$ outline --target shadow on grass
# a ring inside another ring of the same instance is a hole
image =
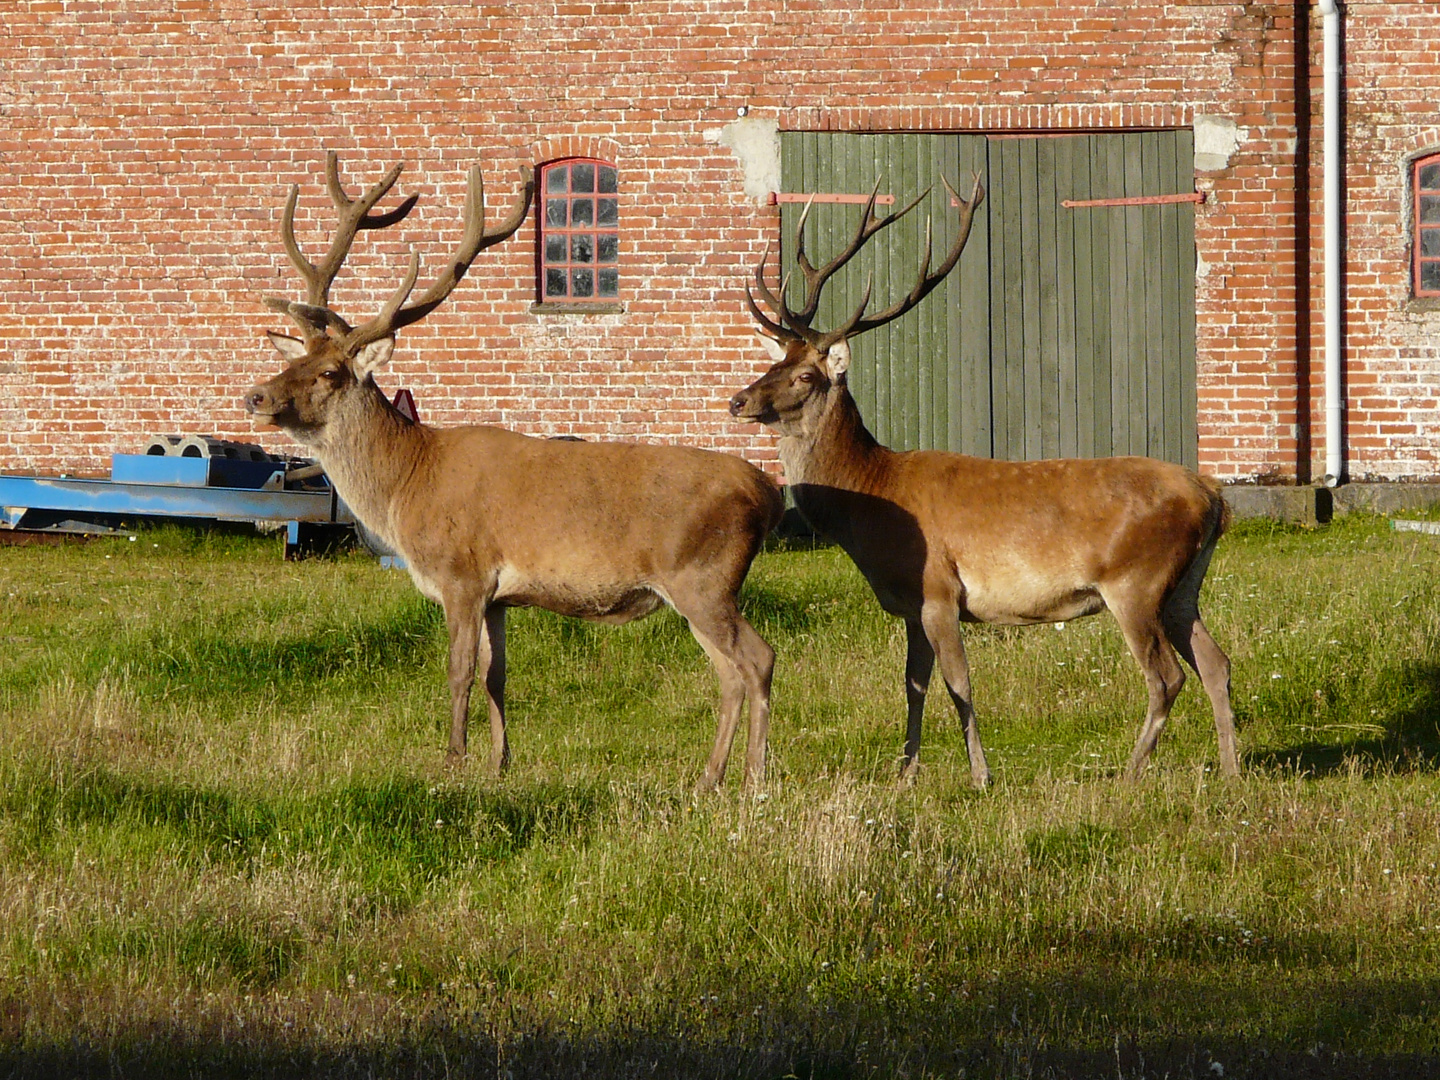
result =
[[[433,605],[414,603],[384,617],[320,628],[308,634],[283,636],[260,632],[253,637],[202,621],[176,625],[106,659],[139,679],[154,679],[163,684],[167,693],[180,689],[209,694],[226,692],[249,693],[264,687],[308,686],[315,682],[358,673],[371,677],[382,671],[421,669],[445,653],[443,612]]]
[[[417,778],[401,777],[355,782],[318,794],[256,796],[127,777],[102,768],[71,776],[56,776],[48,771],[19,769],[11,778],[0,807],[13,825],[16,848],[28,854],[63,852],[82,843],[98,829],[112,830],[138,858],[163,852],[167,860],[198,866],[215,863],[247,867],[261,860],[306,859],[343,873],[359,886],[368,908],[403,911],[436,884],[461,871],[510,859],[532,845],[580,836],[611,796],[597,788],[553,784],[517,791],[429,785]]]
[[[1434,771],[1440,767],[1440,662],[1409,662],[1397,668],[1389,680],[1398,687],[1400,703],[1388,714],[1365,718],[1369,723],[1353,726],[1365,733],[1360,737],[1331,742],[1313,741],[1289,747],[1245,756],[1247,764],[1267,770],[1289,771],[1316,776],[1332,775],[1358,768],[1363,772]],[[1344,722],[1334,725],[1338,731],[1346,729]]]
[[[670,1015],[629,1017],[601,1030],[525,1018],[525,1005],[507,1008],[503,1040],[475,1011],[432,1003],[354,1002],[349,1022],[339,1022],[344,997],[290,1001],[286,1010],[246,1007],[251,1015],[239,1023],[232,1002],[209,1006],[190,1001],[197,1017],[188,1023],[173,1007],[144,1020],[94,1029],[83,1023],[56,1040],[35,1039],[33,1017],[54,1010],[13,991],[0,1000],[0,1074],[21,1077],[169,1077],[340,1078],[374,1076],[504,1078],[688,1076],[841,1080],[864,1077],[1089,1078],[1197,1080],[1377,1080],[1434,1076],[1440,1068],[1430,1007],[1440,986],[1434,981],[1335,980],[1322,986],[1266,986],[1252,979],[1238,991],[1213,979],[1199,985],[1183,978],[1138,979],[1102,970],[1041,981],[1012,973],[956,988],[937,1004],[902,1003],[880,996],[817,1000],[796,989],[773,992],[727,988],[727,1006],[699,1015],[692,1001],[679,1000]],[[1407,1051],[1372,1048],[1408,1022]]]

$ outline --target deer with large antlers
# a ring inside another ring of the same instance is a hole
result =
[[[908,716],[901,775],[908,780],[917,773],[925,696],[936,658],[963,727],[973,783],[983,788],[990,776],[976,724],[960,621],[1017,625],[1065,621],[1110,609],[1145,676],[1149,706],[1128,766],[1131,779],[1143,771],[1185,679],[1176,651],[1197,671],[1212,705],[1223,773],[1238,774],[1228,660],[1201,621],[1197,599],[1217,540],[1228,525],[1228,511],[1216,485],[1181,466],[1140,457],[1007,462],[936,451],[895,452],[879,444],[867,430],[847,386],[850,339],[908,312],[942,281],[959,260],[984,192],[978,179],[968,201],[945,185],[959,212],[958,233],[943,263],[931,271],[929,227],[917,278],[909,293],[882,311],[867,316],[871,285],[845,323],[826,332],[812,326],[826,281],[874,236],[913,209],[919,198],[894,215],[876,219],[873,192],[852,240],[835,258],[817,269],[804,252],[805,211],[796,230],[796,262],[804,283],[804,304],[794,312],[786,304],[787,279],[775,293],[765,283],[763,255],[745,297],[775,363],[761,378],[731,398],[732,415],[767,425],[780,433],[779,451],[796,506],[817,532],[843,547],[864,575],[885,611],[904,620],[907,628],[906,689]],[[774,317],[756,305],[757,291]]]
[[[754,466],[731,455],[680,447],[546,440],[488,426],[436,428],[412,421],[393,407],[375,383],[374,373],[391,358],[396,332],[428,315],[450,294],[479,252],[512,236],[526,216],[534,188],[528,169],[522,196],[503,223],[486,229],[480,167],[470,169],[463,240],[434,285],[412,302],[420,261],[413,253],[406,278],[373,319],[353,327],[329,306],[329,289],[359,231],[393,226],[415,205],[413,196],[388,213],[373,210],[401,173],[398,164],[361,198],[351,199],[343,190],[334,153],[327,159],[327,184],[340,219],[329,251],[318,267],[303,256],[293,234],[298,191],[292,188],[281,225],[284,247],[308,286],[305,302],[266,298],[267,305],[294,318],[303,336],[269,335],[289,367],[245,393],[244,406],[255,419],[277,425],[314,451],[339,493],[362,523],[402,557],[419,591],[444,607],[449,637],[449,679],[452,701],[448,757],[454,762],[466,754],[469,702],[478,664],[490,718],[492,768],[502,772],[509,758],[504,709],[506,608],[531,605],[570,616],[617,624],[648,615],[667,603],[683,616],[720,677],[718,736],[698,787],[708,790],[721,782],[744,705],[748,702],[747,785],[763,781],[774,652],[740,613],[736,596],[767,533],[779,521],[782,505],[777,485]]]

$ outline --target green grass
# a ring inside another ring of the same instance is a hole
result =
[[[1118,781],[1144,707],[1142,679],[1107,615],[1050,629],[966,628],[980,723],[997,782],[984,794],[970,789],[962,735],[937,677],[916,787],[894,783],[903,730],[903,639],[839,551],[774,548],[758,559],[743,597],[748,614],[778,652],[769,782],[761,799],[738,792],[739,762],[717,797],[691,797],[714,733],[715,678],[680,620],[667,613],[617,630],[513,611],[509,628],[512,771],[443,768],[448,699],[443,618],[403,577],[358,556],[284,564],[273,542],[169,530],[63,548],[0,548],[0,1074],[23,1076],[217,1076],[1216,1077],[1379,1077],[1440,1073],[1440,635],[1440,539],[1346,517],[1319,531],[1243,522],[1221,544],[1202,603],[1208,623],[1232,659],[1245,775],[1220,779],[1208,704],[1192,679],[1142,783]]]

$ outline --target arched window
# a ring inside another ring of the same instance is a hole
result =
[[[1414,205],[1412,285],[1414,296],[1440,297],[1440,154],[1433,154],[1416,160],[1412,165],[1413,201]]]
[[[540,183],[542,199],[539,211],[539,300],[543,303],[613,303],[619,299],[619,263],[618,178],[615,165],[594,159],[573,158],[542,165]]]

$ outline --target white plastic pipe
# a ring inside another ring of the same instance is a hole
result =
[[[1329,487],[1337,486],[1345,473],[1343,426],[1345,411],[1342,376],[1344,360],[1342,333],[1344,299],[1342,294],[1343,254],[1341,247],[1341,179],[1342,175],[1340,98],[1342,66],[1341,45],[1341,9],[1338,0],[1320,0],[1318,7],[1323,19],[1323,230],[1324,256],[1324,346],[1326,471],[1322,482]]]

